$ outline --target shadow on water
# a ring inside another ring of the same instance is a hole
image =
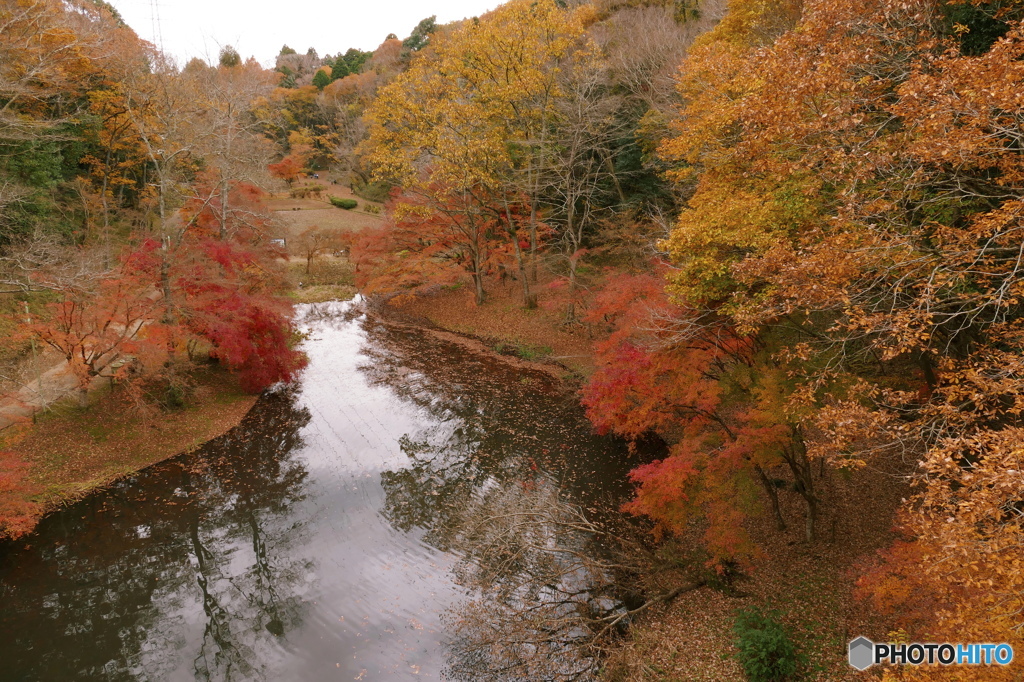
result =
[[[625,472],[641,458],[614,439],[594,436],[574,395],[566,395],[547,374],[522,370],[410,330],[363,317],[351,305],[333,304],[303,308],[310,364],[297,388],[265,395],[239,427],[193,453],[148,469],[45,519],[35,536],[0,547],[0,677],[5,680],[383,680],[449,677],[463,679],[585,679],[593,669],[593,654],[579,645],[587,625],[578,615],[615,610],[614,570],[599,558],[601,530],[592,519],[612,513],[626,493]],[[496,648],[496,638],[514,643]]]

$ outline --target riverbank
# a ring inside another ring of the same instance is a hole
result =
[[[13,529],[16,535],[29,531],[43,516],[148,466],[194,449],[236,427],[258,398],[241,390],[235,377],[225,370],[212,368],[197,373],[193,395],[185,407],[174,410],[135,410],[124,395],[116,390],[98,389],[91,394],[89,407],[81,408],[70,398],[60,402],[38,416],[35,424],[27,423],[3,431],[0,447],[9,455],[5,461],[23,463],[18,469],[0,473],[0,512],[16,520],[5,534],[0,528],[0,538]]]
[[[70,397],[59,399],[73,384],[55,386],[52,392],[58,402],[44,401],[45,410],[20,408],[15,425],[0,431],[0,537],[28,533],[44,515],[153,464],[190,451],[236,427],[258,398],[241,390],[236,377],[225,370],[206,368],[194,375],[196,386],[187,405],[175,410],[151,409],[140,411],[118,392],[101,381],[90,393],[90,405],[84,410]],[[294,254],[286,264],[288,296],[298,304],[350,299],[357,293],[352,283],[352,266],[343,255],[324,254],[307,267],[306,259]],[[299,234],[311,217],[332,230],[352,230],[379,222],[379,217],[367,214],[360,216],[361,222],[352,223],[352,213],[310,201],[289,205],[279,202],[275,207],[290,240]],[[52,370],[63,377],[64,369],[57,365]]]
[[[864,562],[894,540],[893,519],[901,499],[911,494],[904,482],[906,464],[895,460],[870,470],[851,472],[825,471],[815,480],[829,508],[819,523],[819,540],[808,544],[803,537],[804,504],[795,492],[780,489],[780,501],[789,526],[785,532],[776,531],[767,514],[752,513],[746,528],[765,553],[756,570],[726,590],[708,586],[686,592],[669,603],[652,607],[637,618],[607,660],[602,679],[624,682],[688,680],[745,680],[734,644],[733,624],[738,611],[750,608],[774,612],[790,633],[802,657],[800,679],[828,681],[877,679],[880,672],[856,673],[846,662],[846,643],[860,634],[883,642],[892,628],[853,593]],[[519,302],[517,289],[512,282],[491,288],[485,305],[476,306],[469,290],[439,290],[435,295],[413,298],[393,307],[404,318],[425,320],[431,334],[458,335],[481,350],[505,353],[518,348],[516,361],[551,373],[551,359],[573,370],[562,375],[567,391],[573,391],[594,370],[592,346],[596,338],[586,326],[565,327],[561,309],[524,309]],[[701,556],[691,548],[699,545],[698,531],[692,543],[677,539],[661,546],[658,565],[652,565],[646,580],[649,594],[667,593],[694,580],[704,569]]]
[[[543,367],[549,360],[563,366],[581,379],[588,378],[595,368],[592,346],[594,338],[589,326],[582,324],[566,325],[564,310],[561,306],[547,307],[543,297],[539,308],[527,309],[522,306],[520,290],[515,281],[508,280],[504,283],[489,283],[486,303],[477,307],[470,287],[437,291],[437,295],[416,297],[403,302],[395,308],[406,315],[427,320],[440,329],[479,340],[490,349],[504,355],[513,355]]]

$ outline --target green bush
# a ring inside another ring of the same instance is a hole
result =
[[[786,629],[778,620],[777,612],[762,613],[755,608],[738,612],[734,623],[735,645],[739,651],[738,659],[750,681],[755,682],[775,682],[791,678],[796,675],[799,659],[795,648]]]
[[[357,195],[369,201],[381,202],[385,202],[388,198],[393,187],[391,184],[384,182],[362,183],[357,182],[352,185],[352,191]]]
[[[330,203],[336,207],[348,210],[354,209],[358,206],[358,202],[352,199],[333,197],[330,197]]]

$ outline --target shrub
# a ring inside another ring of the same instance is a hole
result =
[[[304,199],[312,197],[317,198],[322,198],[322,194],[326,188],[322,185],[313,183],[297,187],[294,187],[289,190],[289,196],[292,198]]]
[[[377,205],[373,204],[364,204],[364,210],[368,213],[375,215],[379,215],[382,211],[381,207]]]
[[[372,183],[353,183],[352,188],[353,192],[359,196],[370,201],[383,202],[387,200],[393,187],[391,184],[384,182],[374,182]]]
[[[358,202],[352,199],[333,197],[330,197],[330,203],[336,207],[348,210],[354,209],[358,206]]]
[[[774,682],[795,677],[799,660],[794,646],[785,627],[778,621],[776,612],[763,613],[756,609],[738,611],[734,625],[735,644],[739,651],[738,659],[750,681],[755,682]]]

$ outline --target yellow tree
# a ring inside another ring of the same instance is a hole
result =
[[[559,76],[567,61],[590,47],[584,30],[594,16],[588,5],[572,11],[561,9],[554,0],[514,0],[477,20],[462,23],[434,40],[431,48],[416,56],[410,69],[382,91],[369,113],[371,157],[378,173],[417,193],[436,191],[469,196],[499,219],[516,259],[525,306],[536,305],[531,292],[520,232],[526,237],[535,264],[538,245],[538,205],[546,139],[560,95]]]

